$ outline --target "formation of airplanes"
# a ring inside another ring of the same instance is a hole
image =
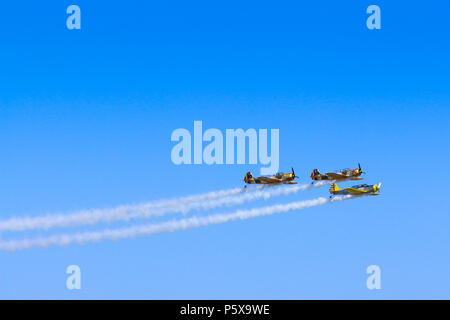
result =
[[[366,173],[361,170],[361,166],[358,162],[358,168],[352,169],[345,169],[334,172],[328,172],[324,174],[321,174],[318,169],[314,169],[311,174],[311,178],[313,181],[321,181],[325,180],[333,182],[329,190],[331,197],[335,195],[352,195],[356,196],[371,195],[379,195],[378,191],[381,189],[381,183],[372,185],[365,184],[361,184],[341,189],[337,186],[336,182],[341,182],[351,180],[362,180],[361,174]],[[281,172],[271,176],[265,176],[253,177],[252,172],[247,172],[244,178],[244,182],[247,184],[261,184],[270,185],[293,184],[298,184],[293,180],[298,178],[295,174],[294,169],[291,167],[291,173],[283,173]]]

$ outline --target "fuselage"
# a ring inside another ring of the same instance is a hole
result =
[[[276,175],[267,177],[253,177],[251,173],[249,171],[245,176],[243,181],[247,184],[280,184],[292,182],[295,178],[296,176],[292,173],[277,173]]]

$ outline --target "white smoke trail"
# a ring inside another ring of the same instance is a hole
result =
[[[169,213],[181,213],[185,214],[192,210],[207,210],[223,206],[229,206],[238,205],[248,201],[252,201],[263,198],[267,199],[273,196],[286,195],[310,189],[310,188],[322,186],[328,182],[320,182],[315,184],[295,185],[264,191],[265,186],[258,186],[245,189],[239,188],[209,193],[196,196],[185,197],[177,199],[147,203],[136,205],[121,206],[109,209],[98,209],[86,210],[70,214],[61,214],[22,218],[14,218],[0,222],[0,232],[5,231],[21,231],[37,229],[42,229],[47,230],[51,228],[58,227],[76,226],[85,225],[94,225],[100,222],[127,221],[138,218],[148,218],[154,216],[159,216]]]
[[[17,218],[13,218],[6,220],[0,222],[0,232],[5,231],[22,231],[36,229],[49,229],[55,227],[59,227],[74,226],[88,224],[95,224],[102,221],[108,222],[116,220],[120,220],[127,213],[135,211],[146,212],[153,210],[155,215],[173,211],[178,212],[182,208],[192,203],[196,203],[204,201],[210,201],[220,198],[234,196],[243,193],[252,192],[264,189],[265,186],[256,186],[248,189],[239,188],[217,191],[174,199],[157,201],[134,205],[125,205],[107,209],[96,209],[84,210],[68,214],[55,214],[35,217]]]
[[[293,210],[299,210],[310,207],[351,199],[353,196],[348,195],[335,197],[331,199],[322,197],[312,200],[301,201],[246,210],[239,210],[233,213],[225,214],[216,214],[200,217],[196,216],[179,220],[173,220],[156,224],[150,224],[112,230],[108,229],[100,231],[69,234],[56,235],[44,238],[2,241],[0,243],[0,250],[5,251],[14,251],[28,249],[37,247],[44,248],[54,245],[61,246],[66,246],[73,243],[84,244],[109,240],[116,240],[146,236],[159,233],[174,232],[174,231],[183,230],[238,220],[244,220],[256,217],[269,215],[286,212]]]

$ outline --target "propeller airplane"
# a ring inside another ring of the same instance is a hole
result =
[[[291,167],[292,171],[291,173],[283,173],[281,172],[276,174],[272,176],[267,176],[253,177],[253,176],[251,172],[247,172],[247,173],[244,178],[244,182],[247,184],[266,184],[270,185],[289,184],[297,184],[297,182],[292,181],[297,178],[298,178],[295,174],[293,167],[292,169]]]
[[[330,187],[329,191],[332,196],[335,195],[352,195],[356,196],[371,195],[379,195],[378,191],[380,190],[382,184],[381,182],[377,185],[369,185],[365,184],[357,185],[347,188],[341,189],[334,183]]]
[[[314,169],[312,173],[311,174],[311,179],[314,180],[332,180],[336,181],[357,180],[363,180],[360,176],[363,172],[359,163],[358,164],[358,168],[354,169],[346,169],[340,170],[337,172],[328,172],[324,174],[321,174],[318,169]]]

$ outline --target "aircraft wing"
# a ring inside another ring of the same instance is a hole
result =
[[[256,178],[266,183],[281,183],[282,181],[283,180],[273,177],[266,177],[263,176]]]
[[[370,191],[359,190],[361,189],[349,188],[344,189],[351,194],[354,195],[359,195],[364,194],[369,192]]]
[[[329,172],[330,173],[326,173],[326,175],[334,179],[339,179],[346,178],[348,177],[344,175],[339,173]]]

